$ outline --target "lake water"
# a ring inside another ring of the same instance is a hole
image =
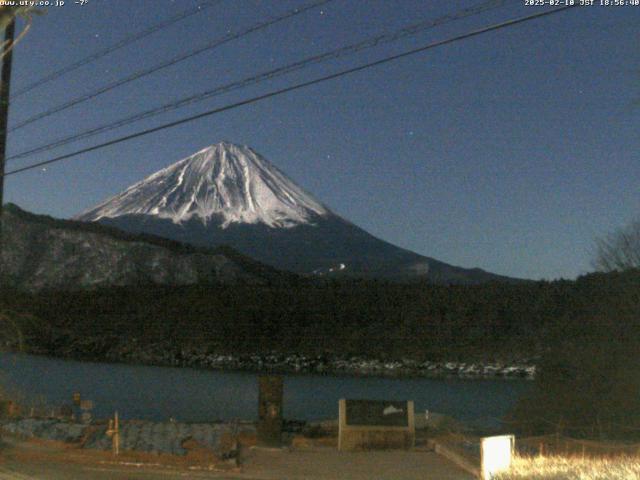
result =
[[[117,410],[122,418],[133,419],[165,420],[172,417],[185,422],[241,419],[254,420],[257,414],[257,373],[226,372],[178,368],[70,361],[30,355],[0,354],[0,381],[15,391],[42,398],[51,406],[71,402],[73,392],[80,392],[83,398],[94,400],[94,416],[105,418]],[[339,398],[350,398],[415,400],[416,413],[427,410],[447,414],[463,421],[487,425],[494,424],[493,419],[501,417],[533,383],[526,380],[503,380],[435,379],[359,378],[346,376],[286,375],[284,379],[284,416],[289,419],[310,420],[337,418],[337,406]]]

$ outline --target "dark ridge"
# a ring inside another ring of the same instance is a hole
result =
[[[221,229],[222,219],[213,217],[205,224],[193,218],[177,226],[170,220],[147,215],[129,215],[100,219],[100,223],[137,234],[144,232],[165,238],[202,247],[214,248],[220,245],[231,245],[242,254],[280,270],[284,270],[316,278],[329,276],[337,278],[347,277],[378,278],[404,283],[418,280],[441,284],[474,284],[492,282],[519,283],[528,281],[495,274],[476,268],[468,269],[451,265],[398,247],[376,237],[338,216],[314,217],[311,225],[300,225],[286,229],[274,229],[262,224],[233,224]],[[346,263],[346,271],[327,274],[328,269],[339,263]],[[415,273],[413,269],[421,265],[429,265],[427,274]]]
[[[293,281],[300,279],[298,275],[263,264],[241,253],[227,245],[212,247],[197,246],[146,233],[131,233],[115,227],[95,222],[87,222],[55,218],[48,215],[36,214],[26,211],[11,202],[4,206],[5,213],[10,214],[26,222],[42,224],[49,227],[103,235],[123,242],[140,242],[164,248],[176,253],[184,254],[222,255],[233,261],[247,272],[264,279],[284,281]]]

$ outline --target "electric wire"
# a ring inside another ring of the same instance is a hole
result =
[[[92,54],[77,61],[67,65],[17,90],[12,96],[13,100],[37,88],[61,77],[83,66],[93,62],[111,53],[127,46],[156,32],[169,27],[182,20],[192,16],[218,4],[222,0],[210,0],[202,3],[192,9],[186,10],[165,20],[133,34],[125,37],[114,44],[97,51]]]
[[[150,68],[142,70],[103,86],[92,92],[73,99],[43,112],[34,115],[12,126],[8,131],[12,132],[40,120],[92,99],[121,86],[142,78],[211,50],[229,42],[263,29],[328,3],[334,0],[316,0],[315,2],[300,8],[295,8],[279,16],[255,24],[245,29],[235,33],[230,33],[204,45],[172,58]]]
[[[335,79],[394,61],[432,49],[484,34],[569,10],[577,7],[579,5],[569,5],[563,7],[505,21],[432,43],[414,49],[390,56],[371,62],[290,86],[210,110],[205,112],[131,134],[60,156],[6,172],[3,177],[16,174],[58,162],[107,147],[190,122],[253,103]]]
[[[311,56],[290,64],[239,80],[150,109],[124,118],[71,135],[63,137],[53,141],[7,157],[7,161],[24,158],[104,133],[118,128],[199,102],[242,88],[253,85],[303,69],[312,65],[336,59],[385,44],[393,42],[457,20],[484,13],[504,6],[506,0],[490,0],[468,8],[430,20],[423,20],[389,33],[383,33],[356,43],[316,55]]]

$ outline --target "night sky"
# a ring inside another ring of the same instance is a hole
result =
[[[6,200],[34,212],[67,218],[117,193],[147,175],[213,143],[225,140],[251,146],[337,213],[386,241],[458,266],[482,268],[499,274],[536,279],[572,278],[590,271],[594,240],[640,215],[640,6],[593,6],[574,9],[449,45],[335,80],[240,108],[6,179]],[[385,32],[472,6],[483,1],[389,0],[335,0],[326,5],[251,34],[9,134],[9,155],[205,90]],[[291,0],[223,0],[212,7],[12,101],[10,124],[92,91],[115,80],[311,1]],[[13,91],[47,74],[199,3],[195,0],[89,0],[83,7],[67,0],[65,7],[48,7],[14,51]],[[7,163],[8,170],[196,113],[505,20],[551,8],[526,6],[524,0],[508,0],[503,8],[444,25],[388,45],[384,45],[221,96],[43,154]]]

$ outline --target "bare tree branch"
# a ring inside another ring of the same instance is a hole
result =
[[[640,268],[640,220],[636,220],[630,224],[617,230],[603,238],[596,239],[596,252],[593,264],[597,270],[606,272],[613,271],[621,271],[636,268]]]

